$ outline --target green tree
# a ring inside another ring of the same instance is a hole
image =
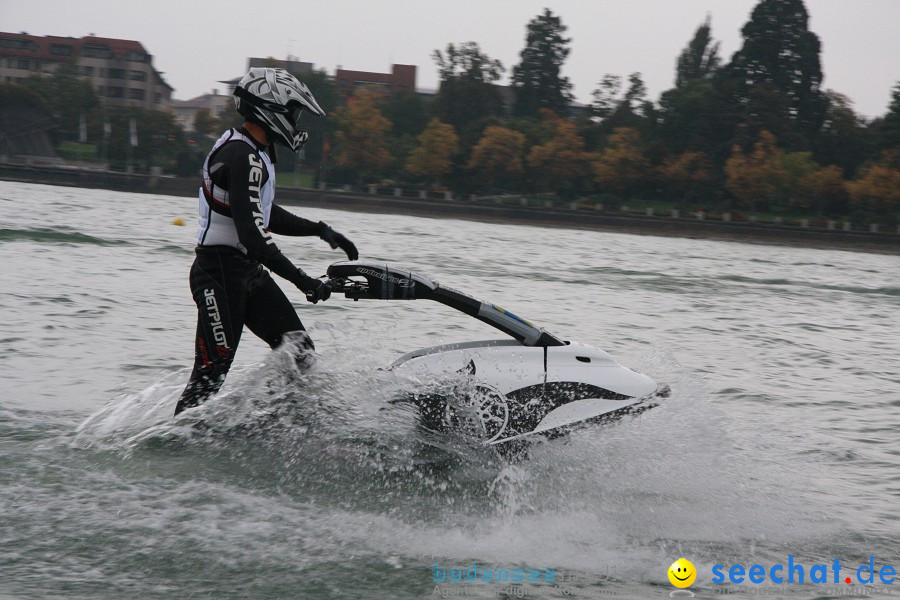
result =
[[[302,127],[309,132],[309,139],[303,149],[304,161],[309,164],[318,165],[326,159],[326,152],[327,140],[333,139],[338,126],[338,120],[334,117],[340,103],[339,91],[333,79],[323,70],[315,70],[309,73],[301,74],[299,78],[312,92],[317,102],[327,115],[323,118],[315,116],[305,111],[301,114],[300,122]]]
[[[712,159],[714,163],[721,165],[729,154],[734,133],[734,124],[737,119],[734,106],[724,101],[718,90],[711,82],[695,79],[678,88],[673,88],[664,92],[660,97],[659,108],[658,138],[670,152],[677,154],[687,151],[701,151]]]
[[[375,105],[375,97],[367,90],[358,90],[348,102],[347,106],[337,113],[336,156],[338,165],[353,174],[358,182],[374,179],[386,170],[393,161],[387,146],[387,135],[391,128],[391,123],[378,110]]]
[[[572,39],[564,37],[567,27],[548,9],[529,22],[526,33],[526,44],[520,55],[521,61],[512,71],[512,86],[515,91],[515,114],[522,116],[536,117],[542,107],[560,115],[567,114],[569,104],[573,98],[571,91],[572,86],[569,80],[561,74],[562,67],[570,52],[569,44]]]
[[[832,164],[840,166],[846,179],[854,177],[860,167],[871,154],[874,146],[873,133],[866,125],[865,120],[855,112],[849,98],[830,89],[826,94],[829,100],[824,122],[813,146],[815,159],[821,164]]]
[[[107,156],[112,167],[118,169],[124,169],[130,160],[133,167],[139,171],[147,171],[151,167],[159,167],[168,172],[180,172],[182,168],[178,161],[188,146],[186,135],[176,121],[172,113],[133,107],[107,109],[102,115],[102,119],[108,122],[110,126]],[[94,136],[100,137],[102,125],[99,118],[92,123],[92,129],[96,128]],[[134,121],[137,146],[131,146],[131,121]],[[192,164],[191,173],[199,169],[199,164]]]
[[[611,74],[606,74],[598,84],[598,87],[592,92],[593,100],[591,106],[592,114],[601,119],[606,119],[615,112],[623,100],[621,95],[622,83],[622,76]]]
[[[822,167],[813,160],[812,152],[807,151],[803,152],[791,152],[782,154],[781,163],[783,178],[778,183],[778,188],[776,192],[776,199],[780,207],[788,210],[809,209],[815,206],[814,187],[811,183],[815,180],[815,175]]]
[[[382,98],[378,105],[380,112],[393,124],[388,141],[388,147],[391,153],[397,160],[398,165],[404,165],[411,151],[415,148],[417,143],[416,138],[422,132],[429,121],[424,103],[419,95],[413,92],[398,92]]]
[[[386,118],[392,122],[392,134],[399,137],[407,135],[415,137],[421,133],[429,122],[425,105],[420,96],[413,92],[399,92],[385,97],[378,105],[379,110]]]
[[[736,126],[739,121],[740,106],[729,102],[717,75],[721,73],[718,42],[712,42],[710,21],[708,17],[699,27],[680,55],[676,66],[675,87],[662,93],[660,97],[655,134],[657,140],[672,154],[679,155],[686,152],[703,152],[714,165],[713,176],[718,180],[721,167],[730,152]]]
[[[878,127],[878,145],[881,150],[889,150],[895,148],[900,148],[900,83],[897,83],[892,91],[892,100],[889,106],[888,111]]]
[[[599,131],[602,135],[607,135],[617,128],[623,127],[639,129],[643,129],[654,109],[646,97],[647,90],[640,73],[634,72],[628,76],[628,88],[622,93],[622,78],[617,75],[606,74],[592,94],[594,99],[591,108],[592,115],[601,119]]]
[[[808,15],[803,0],[760,0],[742,30],[744,40],[742,48],[734,54],[731,61],[723,70],[724,79],[722,84],[729,94],[731,102],[740,107],[746,122],[751,126],[748,135],[752,140],[763,128],[775,132],[788,147],[804,149],[820,129],[825,116],[827,100],[820,88],[823,77],[820,60],[821,45],[817,36],[808,29]]]
[[[477,141],[486,122],[495,116],[503,114],[503,101],[497,88],[493,83],[499,79],[503,71],[502,64],[483,53],[476,42],[468,42],[460,45],[448,44],[445,53],[435,50],[432,56],[437,64],[440,78],[440,90],[429,106],[431,115],[453,126],[460,135],[464,151]]]
[[[216,129],[217,121],[218,120],[213,117],[208,109],[204,108],[198,110],[194,118],[194,131],[204,135],[213,135],[221,132]]]
[[[55,121],[51,115],[44,100],[34,92],[24,86],[16,84],[0,84],[0,155],[27,153],[32,154],[52,154],[52,145],[48,132],[55,128]]]
[[[88,116],[99,107],[99,100],[90,82],[79,75],[77,68],[73,63],[62,63],[54,73],[34,76],[22,81],[23,85],[34,92],[44,101],[57,123],[57,127],[51,134],[55,143],[78,140],[81,119]]]
[[[719,49],[719,42],[712,43],[710,18],[708,15],[705,22],[698,27],[692,40],[679,56],[676,71],[676,87],[680,88],[695,80],[709,80],[714,76],[720,66]]]
[[[523,173],[523,156],[526,145],[526,138],[524,134],[505,127],[494,125],[486,128],[483,136],[474,147],[469,161],[466,168],[477,174],[489,192],[493,192],[495,185],[513,186]]]
[[[452,43],[447,46],[446,55],[435,49],[432,56],[439,68],[439,74],[441,82],[460,77],[472,81],[484,83],[492,83],[498,80],[505,69],[499,60],[489,58],[486,54],[482,53],[477,43],[469,41],[456,46]]]
[[[459,145],[459,139],[452,125],[444,123],[435,118],[431,120],[424,130],[418,137],[418,145],[409,155],[406,166],[407,171],[424,179],[430,183],[440,184],[442,177],[449,173],[453,168],[453,156],[457,153]]]

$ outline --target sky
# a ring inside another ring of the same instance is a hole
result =
[[[418,65],[417,87],[437,89],[437,69],[430,54],[450,43],[476,42],[489,57],[499,59],[507,69],[504,84],[523,47],[527,23],[547,7],[562,19],[571,40],[571,51],[562,73],[571,79],[576,100],[587,104],[603,75],[641,72],[652,101],[674,84],[676,58],[708,14],[712,18],[712,36],[721,43],[721,54],[726,61],[742,45],[740,31],[758,0],[455,0],[451,2],[428,0],[269,0],[258,2],[243,0],[155,0],[151,2],[84,0],[0,0],[0,31],[79,37],[86,35],[139,40],[154,57],[154,66],[175,89],[173,98],[185,100],[226,86],[218,82],[245,74],[248,56],[285,58],[290,55],[333,73],[336,67],[388,73],[393,63]],[[858,113],[869,118],[885,115],[893,86],[900,81],[900,0],[806,0],[811,29],[821,38],[824,87],[848,95]]]

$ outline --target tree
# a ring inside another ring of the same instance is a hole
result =
[[[660,95],[655,134],[658,140],[673,154],[681,154],[688,151],[705,153],[716,166],[716,175],[730,152],[741,106],[726,101],[726,86],[722,84],[720,73],[719,42],[712,43],[710,20],[708,16],[706,21],[698,27],[692,39],[679,56],[676,66],[676,86]]]
[[[179,162],[188,145],[185,134],[171,112],[129,107],[108,109],[101,117],[110,124],[110,135],[108,143],[108,156],[111,166],[121,169],[127,166],[129,158],[138,170],[147,170],[151,167],[160,167],[167,171],[180,172],[185,166],[189,167],[189,172],[196,173],[200,164],[183,165]],[[102,124],[99,118],[92,123],[95,137],[99,137]],[[134,121],[137,145],[131,147],[131,125]]]
[[[473,149],[471,156],[466,168],[478,174],[490,192],[496,184],[514,185],[514,179],[520,177],[523,171],[523,163],[522,158],[526,144],[525,134],[500,126],[493,125],[486,128],[483,136]]]
[[[416,138],[424,129],[429,121],[425,105],[420,96],[413,92],[399,92],[383,97],[377,105],[379,110],[393,125],[387,141],[389,151],[396,160],[396,164],[401,167],[405,164],[410,153],[417,145]]]
[[[881,214],[900,209],[900,150],[885,151],[879,163],[872,164],[865,168],[858,180],[849,182],[848,186],[853,203],[857,207]]]
[[[800,198],[803,207],[810,208],[818,214],[837,214],[846,213],[848,206],[849,194],[847,183],[843,177],[842,169],[834,164],[818,169],[804,176],[799,183],[801,193]]]
[[[537,117],[540,108],[548,109],[560,115],[565,115],[568,110],[568,104],[572,101],[571,84],[567,77],[561,75],[562,66],[570,52],[569,44],[572,39],[563,37],[567,27],[562,24],[560,18],[553,15],[549,9],[545,9],[543,14],[534,18],[527,26],[525,47],[520,54],[521,61],[512,71],[512,86],[515,91],[515,114],[522,116]]]
[[[500,61],[491,59],[481,51],[477,43],[469,42],[460,45],[448,44],[445,54],[436,49],[432,55],[438,67],[440,79],[440,90],[429,106],[431,115],[453,126],[460,136],[464,152],[477,141],[486,123],[495,117],[503,114],[504,108],[502,97],[494,84],[500,77],[504,69]]]
[[[816,174],[821,170],[821,166],[812,159],[812,152],[792,152],[781,154],[781,165],[784,177],[777,183],[776,198],[780,206],[787,209],[809,209],[816,205],[815,191],[814,187],[817,181]]]
[[[441,178],[453,169],[453,156],[458,151],[459,139],[453,127],[436,119],[432,119],[426,128],[418,137],[418,145],[410,154],[405,167],[410,173],[422,177],[431,183],[440,184]]]
[[[855,177],[859,168],[870,155],[874,146],[873,133],[866,126],[865,120],[855,112],[849,98],[830,89],[826,94],[830,100],[824,122],[813,146],[815,159],[821,164],[832,164],[839,165],[843,171],[845,179]]]
[[[679,196],[689,202],[697,200],[700,196],[700,192],[707,188],[713,176],[712,166],[707,156],[703,152],[689,151],[666,159],[659,168],[659,173],[662,185],[669,193]]]
[[[53,129],[55,124],[44,100],[30,89],[18,84],[0,84],[0,155],[32,154],[53,156],[53,146],[48,133]]]
[[[340,101],[340,95],[337,86],[332,78],[323,70],[315,70],[311,72],[302,74],[300,78],[313,94],[317,102],[326,113],[326,117],[322,118],[305,111],[301,115],[300,121],[301,125],[309,134],[309,139],[303,148],[304,159],[306,163],[318,164],[327,159],[326,152],[327,140],[333,138],[338,125],[338,119],[330,118],[337,111]]]
[[[477,43],[469,41],[458,45],[448,44],[446,51],[446,56],[439,50],[433,51],[432,56],[439,68],[439,74],[441,82],[447,81],[456,78],[463,78],[467,80],[482,83],[492,83],[498,80],[504,70],[502,63],[498,60],[490,59],[486,54],[482,53]]]
[[[194,125],[193,130],[198,133],[205,135],[211,135],[219,132],[216,128],[217,120],[213,117],[208,109],[202,108],[197,111],[194,118]]]
[[[637,130],[629,128],[616,128],[610,136],[594,167],[594,177],[601,190],[620,195],[636,194],[649,178],[650,168],[649,162],[643,153],[640,134]]]
[[[51,132],[55,143],[78,140],[81,119],[93,112],[99,107],[99,100],[89,80],[82,79],[74,63],[61,63],[54,73],[46,75],[37,75],[24,80],[22,84],[43,99],[57,123],[57,129]]]
[[[606,74],[598,84],[598,87],[591,93],[594,99],[591,106],[592,114],[601,119],[605,119],[614,113],[623,100],[621,96],[622,82],[622,77],[618,75]]]
[[[591,114],[602,119],[600,131],[603,135],[608,134],[618,127],[643,128],[649,115],[653,112],[652,104],[646,98],[646,87],[639,72],[634,72],[629,75],[628,79],[629,85],[626,91],[622,94],[622,78],[617,75],[606,74],[592,94],[594,99],[591,108]]]
[[[724,79],[722,83],[729,93],[734,104],[741,107],[744,117],[752,122],[756,118],[757,128],[750,134],[755,135],[763,128],[776,131],[789,146],[800,148],[818,132],[824,119],[827,101],[820,88],[823,76],[819,57],[821,46],[818,37],[808,29],[808,15],[803,0],[761,0],[742,30],[744,41],[742,48],[734,54],[730,63],[723,69]],[[788,132],[796,133],[798,139],[788,139]],[[783,124],[774,125],[773,115]]]
[[[883,150],[889,150],[895,148],[900,148],[900,82],[898,82],[892,90],[892,99],[887,112],[878,129],[878,139],[879,148]]]
[[[418,136],[424,129],[429,121],[424,103],[419,95],[414,92],[398,92],[384,98],[378,105],[380,111],[392,124],[392,135],[399,137],[404,136]]]
[[[673,153],[678,154],[687,151],[699,151],[708,155],[715,164],[722,165],[729,154],[733,140],[736,120],[735,106],[724,101],[718,89],[710,82],[699,80],[693,80],[679,88],[674,88],[666,91],[661,95],[659,103],[659,122],[657,128],[658,139]]]
[[[763,131],[751,154],[746,154],[740,146],[734,144],[731,157],[725,163],[726,187],[738,201],[740,206],[757,210],[768,207],[775,201],[779,186],[786,176],[782,164],[783,151],[778,147],[776,137],[767,131]]]
[[[584,140],[578,135],[574,124],[558,117],[548,110],[542,109],[542,117],[554,129],[554,135],[546,143],[532,147],[527,158],[528,165],[532,170],[532,178],[540,189],[552,190],[561,197],[572,198],[583,192],[590,184],[592,164],[596,159],[596,155],[585,150]]]
[[[359,90],[348,102],[347,106],[337,113],[336,156],[339,165],[355,174],[358,181],[371,179],[382,173],[391,163],[393,159],[387,148],[386,137],[391,128],[391,123],[375,108],[375,97],[367,90]]]
[[[719,49],[719,42],[712,43],[710,18],[708,15],[705,22],[698,27],[692,40],[679,56],[676,71],[676,87],[680,88],[695,80],[709,80],[714,76],[720,66]]]

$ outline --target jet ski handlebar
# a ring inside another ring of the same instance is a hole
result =
[[[428,299],[442,303],[482,321],[513,337],[526,346],[550,346],[565,345],[564,341],[506,310],[493,304],[484,302],[466,294],[440,284],[426,276],[414,273],[406,268],[370,261],[342,261],[330,265],[327,271],[334,292],[343,293],[346,297],[355,301],[362,299],[402,300]]]

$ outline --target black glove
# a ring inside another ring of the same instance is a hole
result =
[[[296,285],[299,289],[305,293],[308,301],[315,304],[319,301],[326,301],[330,296],[332,291],[331,282],[311,277],[301,272],[300,277]]]
[[[339,247],[347,254],[349,260],[357,260],[359,256],[358,252],[354,244],[343,235],[335,231],[325,223],[320,221],[318,224],[320,230],[319,237],[331,245],[332,250]]]

